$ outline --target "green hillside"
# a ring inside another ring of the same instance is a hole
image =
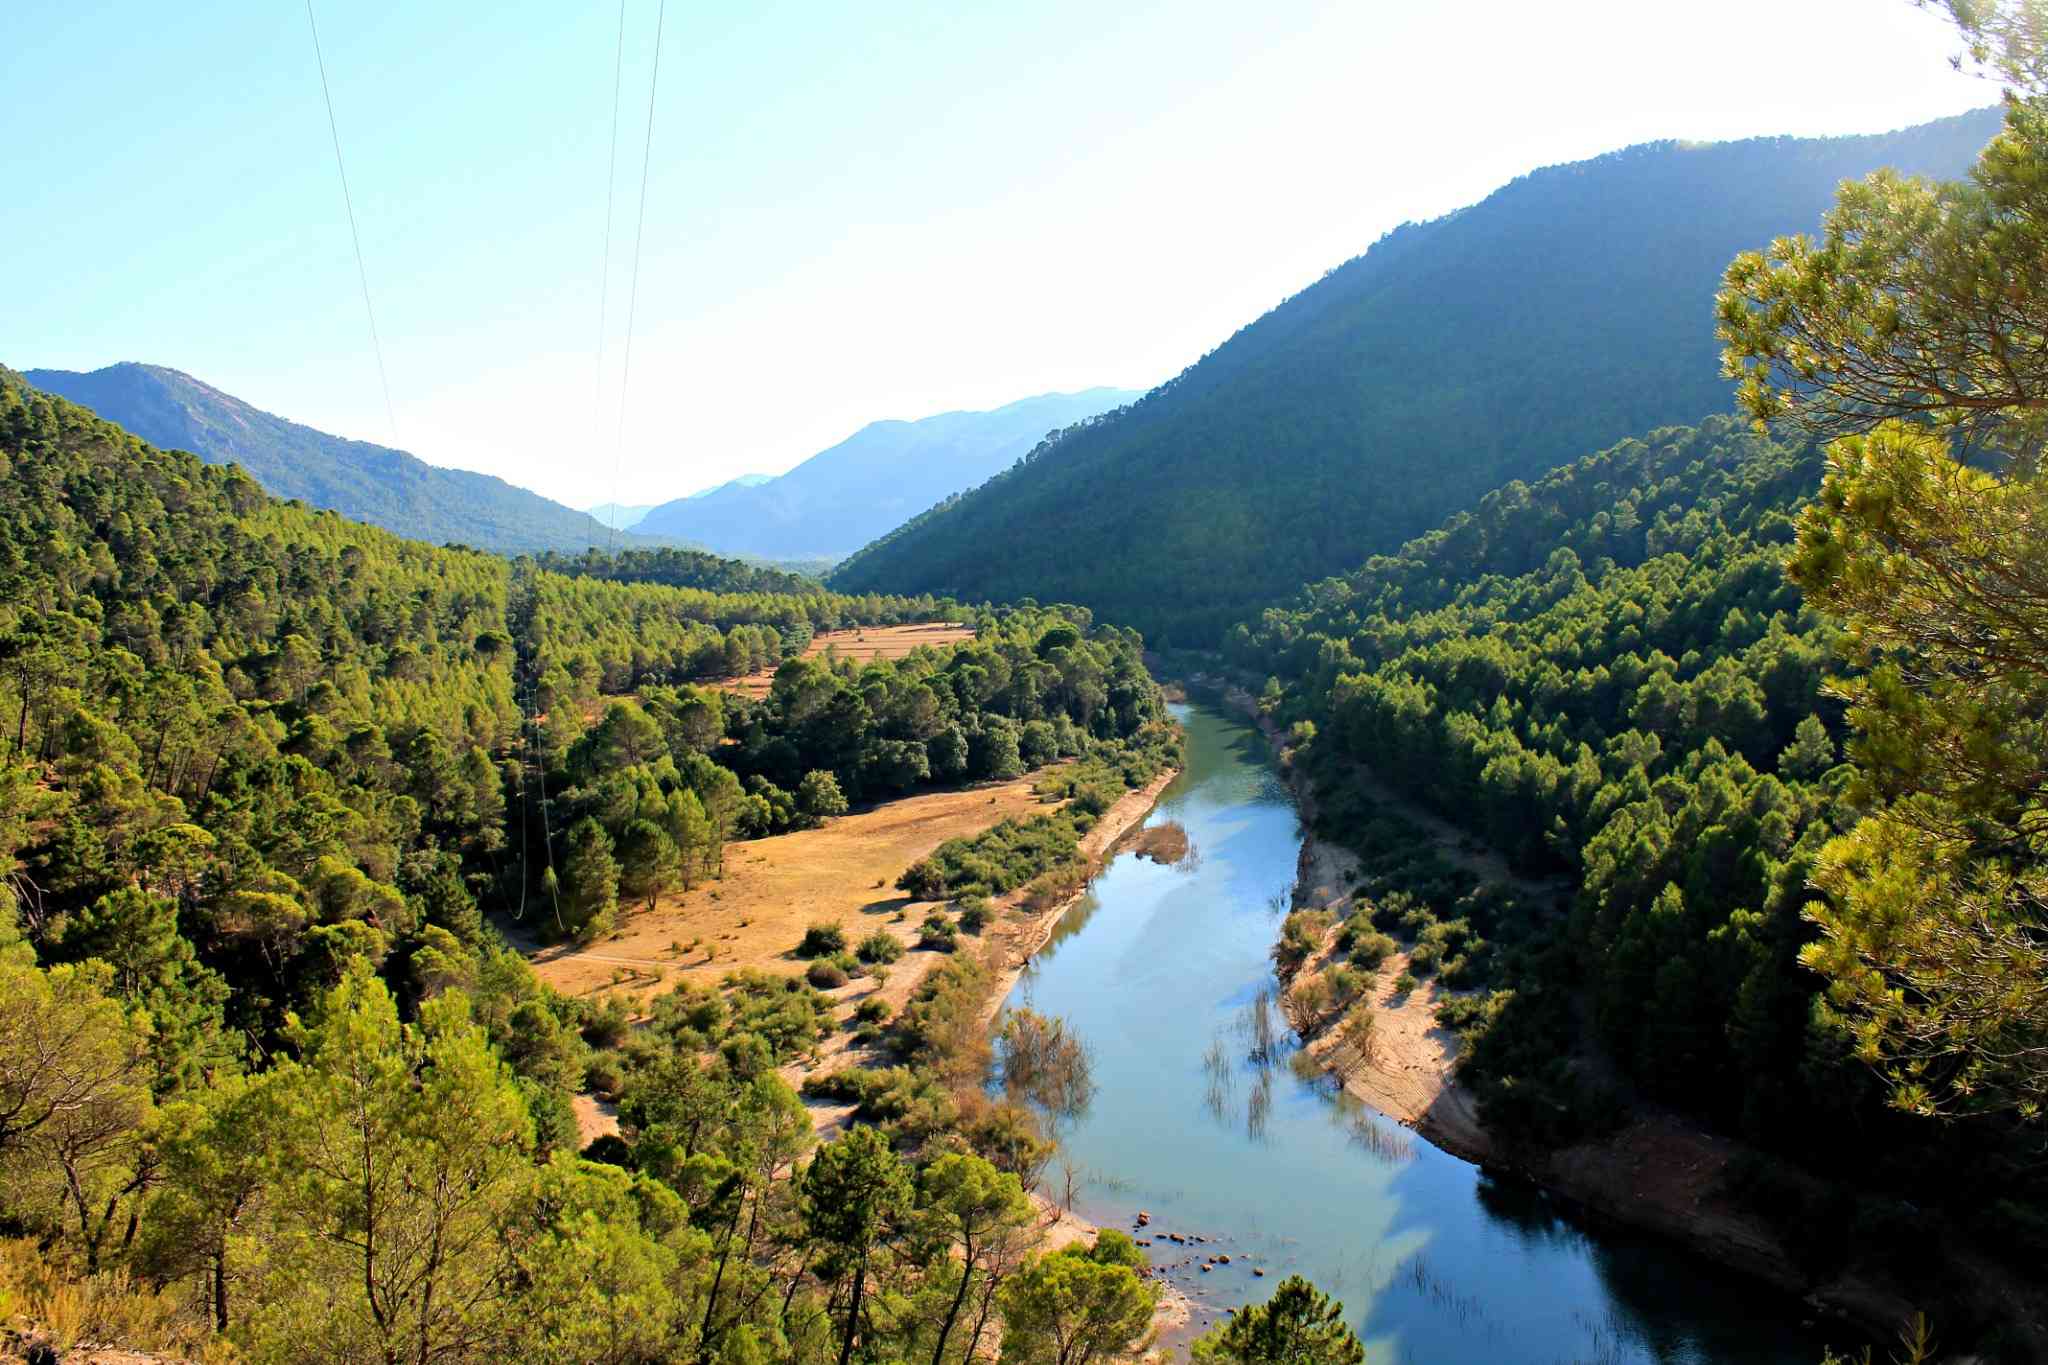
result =
[[[1021,773],[1065,755],[1071,810],[1019,825],[1000,865],[974,847],[953,859],[963,895],[1070,853],[1084,823],[1172,757],[1174,737],[1133,636],[1059,608],[975,611],[976,638],[888,663],[789,659],[819,626],[960,617],[951,602],[837,595],[737,565],[689,565],[719,590],[558,573],[477,551],[433,547],[268,496],[245,471],[158,448],[0,368],[0,1051],[0,1350],[34,1353],[15,1327],[154,1350],[190,1360],[831,1360],[865,1320],[834,1305],[845,1274],[818,1271],[854,1237],[887,1248],[860,1276],[879,1298],[934,1302],[1012,1271],[976,1252],[965,1281],[949,1251],[961,1237],[1014,1236],[1032,1217],[1017,1174],[1050,1154],[1040,1120],[1018,1103],[982,1101],[969,1117],[943,1087],[919,1101],[917,1122],[818,1144],[805,1107],[778,1072],[835,1030],[834,1001],[799,978],[753,972],[662,993],[638,1030],[620,1002],[554,994],[501,939],[486,914],[593,939],[641,900],[720,870],[726,841],[816,823],[863,797]],[[933,975],[887,1038],[928,1077],[962,1042],[942,1021],[979,1017],[980,958],[964,950]],[[1153,1297],[1114,1243],[1062,1262],[1146,1319]],[[584,1151],[572,1097],[594,1090],[615,1100],[623,1128]],[[691,684],[781,663],[772,693],[758,703]],[[925,1314],[899,1329],[904,1358],[928,1356],[937,1318]],[[954,950],[963,931],[942,914],[921,935],[930,952]],[[840,952],[815,972],[883,973],[881,961]],[[887,1227],[846,1230],[862,1206],[886,1210]]]
[[[434,466],[401,451],[331,435],[263,411],[180,372],[160,366],[125,363],[86,373],[55,370],[28,370],[29,384],[80,404],[163,449],[191,450],[209,463],[239,463],[266,491],[429,543],[458,543],[507,554],[549,549],[574,552],[619,539],[594,518],[489,475]]]
[[[1362,851],[1368,872],[1345,940],[1363,968],[1402,943],[1412,972],[1450,990],[1438,1017],[1462,1033],[1471,1058],[1461,1076],[1480,1093],[1491,1130],[1532,1150],[1602,1134],[1643,1097],[1790,1156],[1836,1185],[1788,1183],[1759,1166],[1740,1189],[1816,1275],[1881,1266],[1932,1287],[1944,1277],[1908,1207],[1929,1208],[1993,1246],[2039,1248],[2034,1138],[2011,1123],[1940,1127],[1898,1112],[1799,954],[1820,935],[1806,915],[1822,851],[1869,812],[1844,751],[1853,730],[1822,684],[1838,667],[1839,628],[1809,606],[1783,570],[1798,516],[1821,484],[1820,451],[1758,437],[1733,417],[1665,429],[1496,492],[1429,534],[1231,630],[1225,653],[1240,671],[1270,678],[1265,706],[1297,736],[1294,761],[1316,785],[1319,832]],[[1484,882],[1422,838],[1401,803],[1414,803],[1505,854],[1526,883]],[[1843,1238],[1842,1221],[1859,1208],[1863,1235]]]
[[[1782,138],[1713,145],[1656,143],[1530,174],[1450,217],[1401,228],[1280,305],[1135,405],[1073,427],[1035,450],[1024,464],[918,518],[840,566],[833,581],[845,589],[1078,601],[1163,643],[1207,644],[1258,605],[1399,544],[1512,478],[1533,478],[1588,449],[1668,423],[1696,421],[1729,406],[1713,331],[1713,296],[1733,254],[1816,222],[1839,181],[1885,166],[1945,176],[1960,174],[1997,126],[1991,110],[1883,136],[1813,140]]]

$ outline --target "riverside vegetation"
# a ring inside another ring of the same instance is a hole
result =
[[[711,587],[619,581],[420,544],[266,497],[241,471],[158,450],[0,371],[0,704],[0,861],[9,909],[0,928],[0,1198],[6,1234],[0,1305],[57,1336],[252,1360],[563,1360],[967,1358],[1001,1335],[1016,1354],[1086,1362],[1143,1334],[1152,1299],[1127,1242],[1035,1261],[1018,1158],[1044,1142],[1021,1113],[896,1144],[871,1127],[817,1148],[805,1109],[776,1072],[834,1028],[827,1000],[802,981],[752,972],[658,997],[638,1028],[621,1007],[547,992],[486,922],[485,910],[559,905],[564,931],[597,933],[625,896],[716,871],[722,841],[926,783],[1011,775],[1071,755],[1069,783],[1120,782],[1167,740],[1133,637],[1053,607],[966,612],[928,599],[850,598],[736,567],[692,566]],[[699,687],[800,649],[816,627],[966,616],[978,639],[888,663],[789,658],[761,703]],[[591,1087],[616,1097],[623,1133],[582,1156],[569,1097]]]
[[[1138,1248],[1118,1234],[1039,1256],[1026,1197],[1086,1064],[1058,1022],[1019,1016],[991,1051],[980,1023],[984,963],[954,951],[895,1020],[858,1019],[896,1063],[829,1078],[864,1121],[822,1146],[780,1072],[835,1027],[828,998],[801,979],[755,972],[658,996],[647,1017],[545,991],[484,921],[487,907],[596,937],[634,900],[717,870],[727,840],[829,818],[848,803],[1070,759],[1066,809],[937,850],[904,885],[964,902],[1058,871],[1089,808],[1158,767],[1171,742],[1134,633],[1075,606],[963,607],[930,593],[855,595],[678,555],[537,563],[417,544],[265,496],[243,472],[159,451],[0,370],[0,875],[0,1218],[0,1303],[67,1334],[249,1359],[710,1361],[1007,1359],[1087,1365],[1140,1347],[1157,1297]],[[1843,187],[1819,234],[1738,256],[1710,316],[1614,267],[1689,278],[1664,241],[1584,242],[1593,265],[1552,282],[1538,327],[1421,306],[1432,242],[1496,259],[1479,212],[1397,234],[1139,405],[1051,440],[1017,470],[916,520],[840,570],[836,585],[1071,594],[1249,670],[1318,791],[1323,826],[1370,857],[1352,922],[1283,927],[1282,961],[1340,933],[1355,982],[1406,939],[1408,971],[1443,976],[1489,1122],[1510,1141],[1551,1146],[1594,1133],[1643,1095],[1831,1175],[1794,1182],[1760,1158],[1734,1176],[1810,1264],[1880,1271],[1930,1299],[1956,1337],[2006,1359],[2039,1353],[2026,1305],[2048,1243],[2040,1122],[2048,1084],[2048,488],[2041,470],[2048,290],[2048,11],[2035,0],[1954,0],[1969,54],[2008,89],[1999,132],[1959,183],[1881,173]],[[1196,1344],[1202,1359],[1356,1361],[1358,1345],[1313,1286],[1292,1284]],[[1394,336],[1463,348],[1520,377],[1471,409],[1452,369],[1436,402],[1386,364],[1335,409],[1275,375],[1343,389]],[[1508,854],[1529,879],[1486,887],[1426,855],[1374,793],[1382,780]],[[818,629],[941,619],[970,621],[977,638],[887,664],[800,657]],[[1426,428],[1419,458],[1381,486],[1327,459],[1377,429]],[[1653,327],[1612,347],[1617,387],[1553,365],[1650,296]],[[1745,426],[1719,417],[1678,330],[1713,323]],[[1990,127],[1965,120],[1856,153],[1940,163]],[[579,1154],[571,1093],[615,1095],[622,1131]],[[1294,500],[1251,480],[1277,446],[1322,451]],[[1671,417],[1687,419],[1555,470],[1553,460]],[[714,686],[769,665],[776,680],[759,702]],[[1524,475],[1405,547],[1395,542],[1513,474]],[[1504,204],[1564,196],[1563,177],[1531,177]],[[1364,548],[1385,553],[1249,614]],[[1769,148],[1715,163],[1744,185]],[[1220,444],[1180,447],[1213,414]]]
[[[2025,1359],[2039,1344],[2018,1301],[1980,1283],[1987,1252],[2029,1285],[2048,1249],[2040,1157],[2048,967],[2040,946],[2048,895],[2043,719],[2048,707],[2041,376],[2031,343],[2042,323],[2048,82],[2037,6],[1957,7],[1973,53],[2008,81],[2005,125],[1962,184],[1880,175],[1844,186],[1817,239],[1787,239],[1732,263],[1716,314],[1742,417],[1659,431],[1493,494],[1431,533],[1229,631],[1225,656],[1258,676],[1322,802],[1321,827],[1367,854],[1368,877],[1338,941],[1360,970],[1322,987],[1355,993],[1400,936],[1410,965],[1456,989],[1438,1016],[1464,1034],[1463,1076],[1478,1087],[1490,1129],[1508,1142],[1553,1146],[1600,1132],[1634,1091],[1690,1113],[1830,1177],[1792,1181],[1769,1159],[1740,1162],[1731,1177],[1815,1274],[1876,1271],[1913,1286],[1956,1333]],[[1504,852],[1531,881],[1489,885],[1432,853],[1374,793],[1384,784]],[[1302,916],[1281,943],[1283,965],[1322,935]]]

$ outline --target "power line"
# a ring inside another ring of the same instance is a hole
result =
[[[536,770],[550,887],[558,932],[566,932],[559,905],[559,878],[555,871],[545,778],[546,754],[540,738],[539,719],[536,713],[534,724],[537,754]],[[532,694],[537,708],[537,680]]]
[[[602,383],[609,282],[609,251],[615,200],[616,146],[621,89],[626,13],[626,0],[620,0],[608,168],[604,241],[600,286],[600,307],[597,337],[597,355],[593,402],[593,417],[597,416],[602,406]],[[618,516],[619,460],[616,453],[610,515],[608,519],[610,534],[607,550],[615,550]]]
[[[629,301],[628,325],[626,330],[618,427],[615,443],[614,514],[611,520],[616,524],[617,481],[622,455],[635,318],[637,310],[637,290],[647,193],[665,11],[665,0],[661,0],[658,12],[648,106],[647,126],[643,155],[642,179],[637,216]],[[610,541],[615,549],[617,532],[615,525]]]
[[[361,288],[394,446],[398,444],[398,432],[378,330],[343,157],[333,105],[311,0],[306,0],[306,11],[315,49],[317,65],[341,182]]]

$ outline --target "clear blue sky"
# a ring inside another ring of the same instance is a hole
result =
[[[871,419],[994,405],[1043,390],[1156,384],[1392,226],[1459,207],[1523,171],[1645,140],[1886,130],[1990,102],[1992,90],[1947,68],[1952,35],[1905,0],[1402,4],[1357,0],[1147,4],[671,3],[663,48],[620,499],[655,502],[749,470],[779,471]],[[6,128],[0,364],[86,369],[129,358],[175,366],[261,406],[325,429],[390,444],[301,0],[12,1],[0,46],[0,124]],[[396,442],[437,463],[487,470],[579,506],[608,499],[656,0],[629,0],[603,393],[596,354],[617,3],[499,0],[489,4],[315,0],[396,406]]]

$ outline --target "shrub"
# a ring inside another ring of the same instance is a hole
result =
[[[117,1341],[128,1347],[173,1353],[179,1358],[225,1360],[205,1320],[193,1312],[187,1297],[175,1289],[156,1290],[119,1269],[86,1276],[79,1267],[26,1239],[0,1241],[0,1308],[43,1329],[64,1359],[72,1359],[71,1347],[83,1341]],[[13,1346],[12,1332],[1,1334]]]
[[[1363,969],[1376,970],[1398,949],[1398,944],[1389,934],[1370,929],[1358,935],[1351,948],[1349,960],[1353,965]]]
[[[892,1011],[888,1003],[878,997],[870,996],[859,1003],[854,1012],[854,1019],[862,1023],[881,1023],[888,1019]]]
[[[1416,944],[1410,951],[1408,960],[1409,970],[1414,976],[1428,976],[1435,972],[1441,960],[1441,946],[1435,942],[1425,939]]]
[[[846,985],[849,979],[847,973],[834,962],[827,960],[820,960],[812,963],[806,974],[806,979],[810,985],[819,989],[831,989]]]
[[[584,1071],[584,1087],[591,1093],[602,1096],[615,1096],[622,1087],[624,1076],[623,1060],[617,1052],[594,1052],[586,1063]]]
[[[1320,946],[1322,938],[1332,922],[1333,916],[1326,910],[1298,910],[1289,914],[1284,921],[1281,936],[1272,951],[1274,962],[1283,975],[1296,971]]]
[[[1342,1045],[1349,1048],[1361,1059],[1371,1059],[1376,1053],[1375,1032],[1376,1016],[1371,1006],[1361,1003],[1351,1007],[1340,1026],[1340,1038]]]
[[[947,952],[954,952],[959,944],[955,926],[942,913],[934,912],[927,916],[920,930],[918,944],[919,948]]]
[[[847,946],[844,930],[836,924],[819,923],[810,925],[796,951],[800,958],[820,958],[843,952]]]
[[[1396,979],[1394,983],[1394,990],[1397,995],[1405,995],[1413,991],[1420,983],[1417,977],[1411,972],[1403,971]]]
[[[958,926],[963,932],[979,935],[993,917],[992,903],[985,897],[969,897],[961,902]]]
[[[1364,989],[1366,981],[1360,972],[1347,966],[1336,966],[1326,974],[1333,1006],[1347,1003]]]
[[[878,929],[863,939],[857,948],[857,958],[864,964],[883,964],[895,962],[903,955],[904,949],[901,941],[885,930]]]
[[[586,1004],[580,1020],[580,1033],[585,1042],[595,1048],[614,1048],[620,1045],[630,1032],[630,1018],[623,1000],[613,995],[600,1002]]]
[[[947,888],[947,872],[932,857],[916,862],[899,877],[896,886],[915,898],[928,900],[943,897]]]
[[[1089,875],[1087,867],[1078,860],[1064,866],[1056,867],[1033,879],[1024,889],[1021,898],[1022,907],[1032,913],[1043,913],[1076,894],[1086,886]]]

